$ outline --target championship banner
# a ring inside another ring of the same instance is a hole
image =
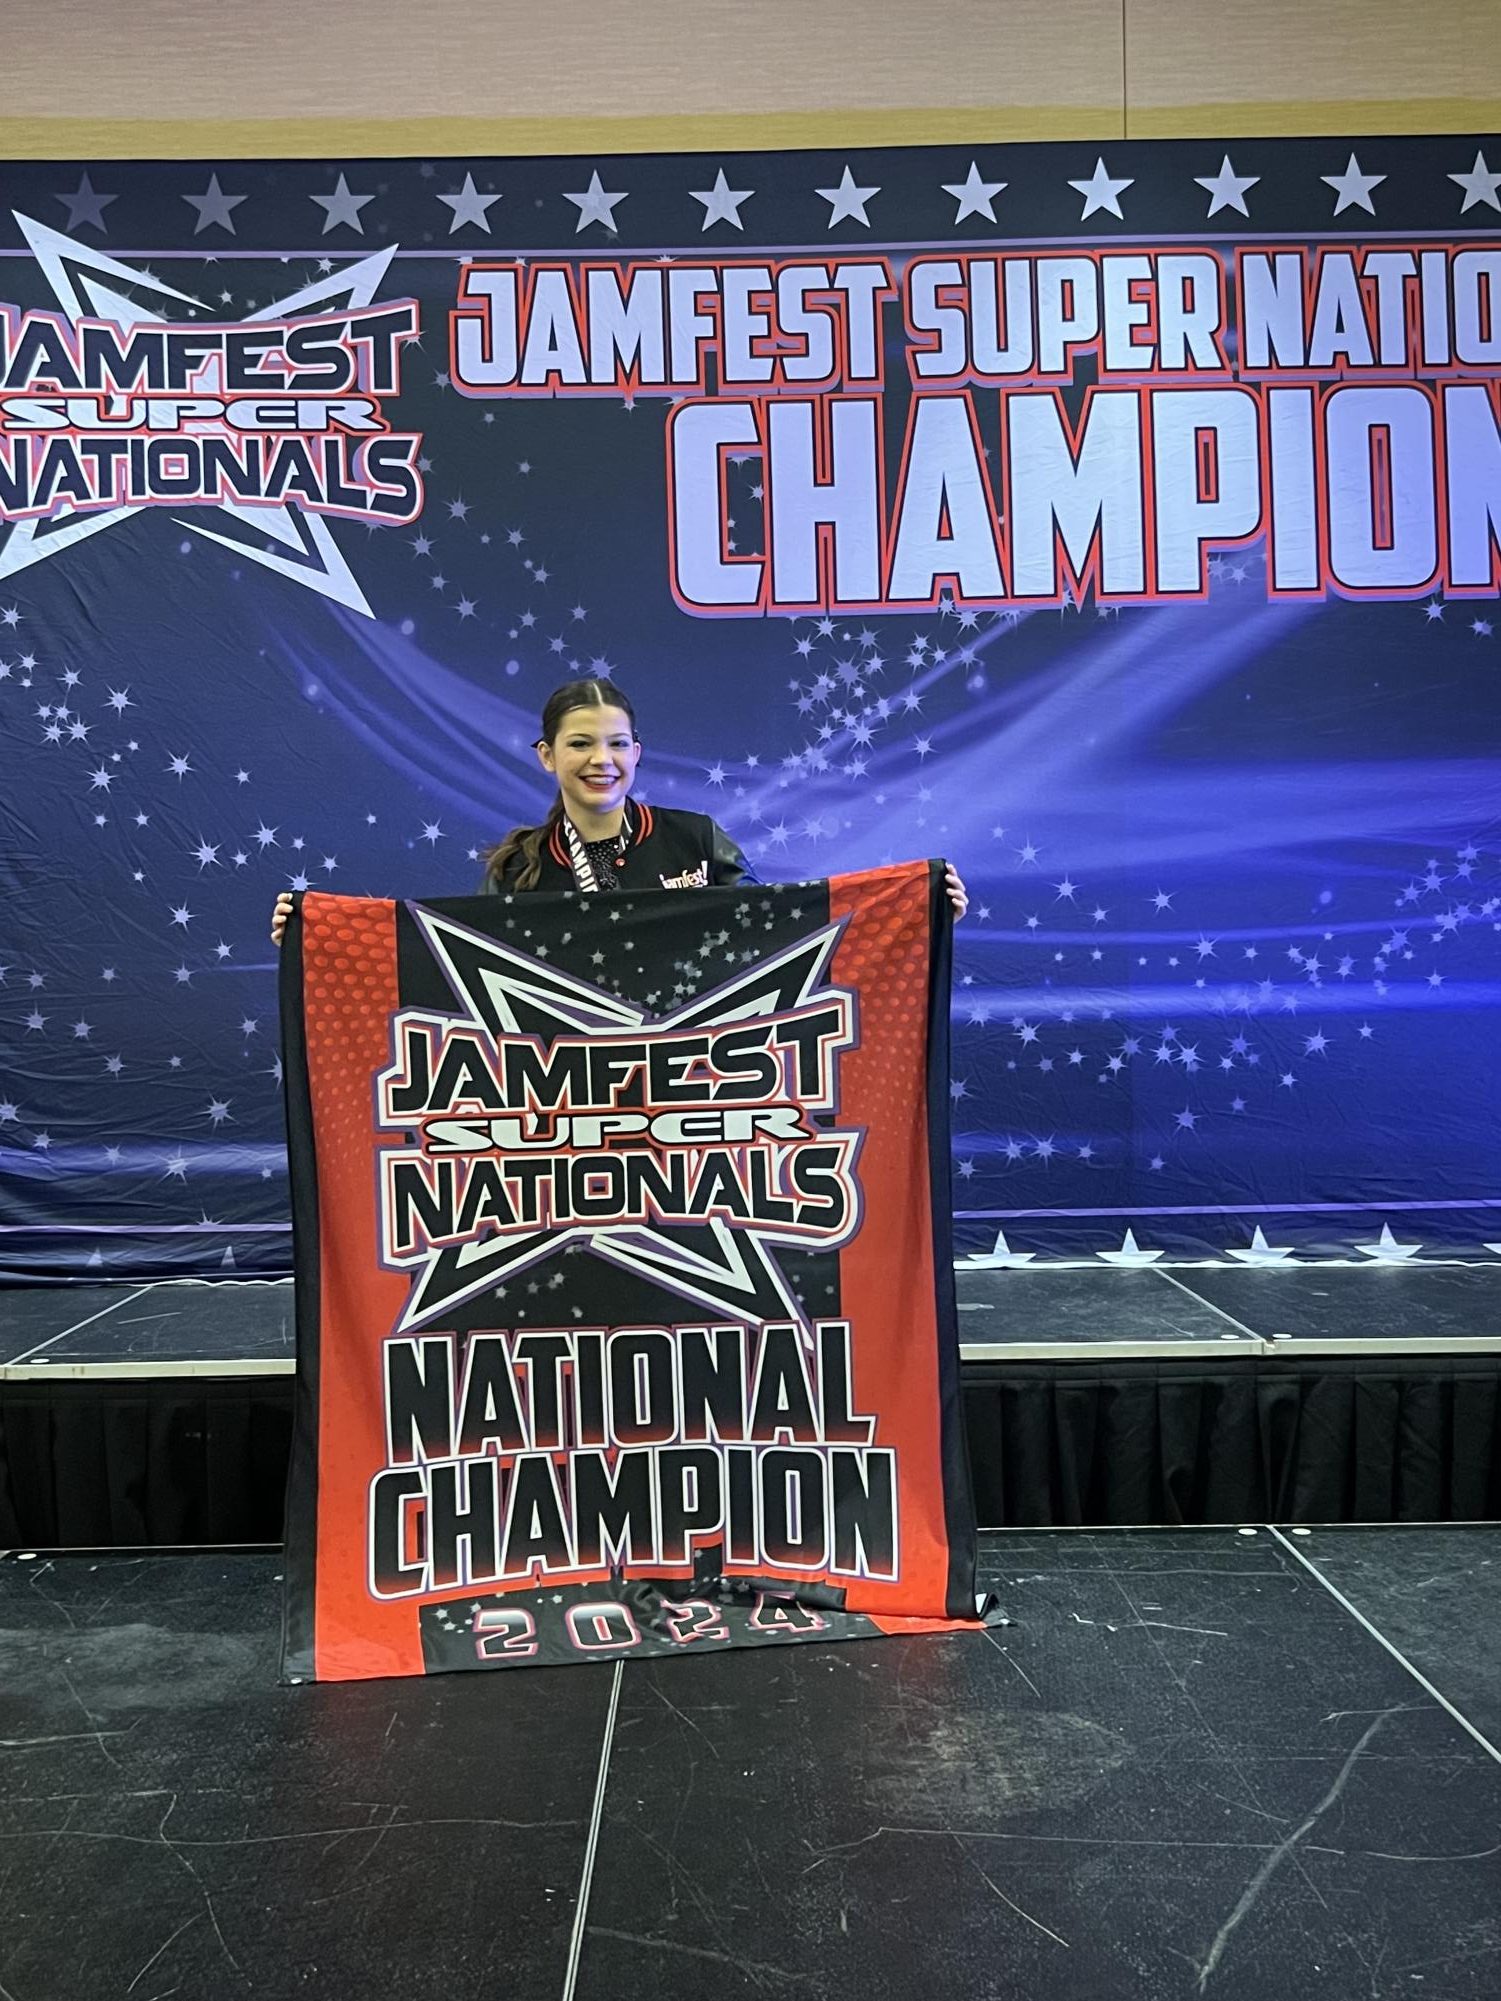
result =
[[[949,917],[939,865],[915,863],[821,881],[641,894],[511,894],[422,903],[305,895],[283,950],[282,995],[297,1276],[298,1408],[287,1522],[285,1678],[333,1680],[623,1658],[947,1628],[976,1621],[974,1526],[960,1413],[947,1184]]]
[[[1339,134],[496,158],[0,162],[0,780],[11,865],[0,949],[0,1273],[16,1278],[285,1275],[292,1259],[269,910],[276,892],[467,895],[485,850],[552,802],[532,747],[550,690],[576,676],[609,675],[632,697],[653,801],[716,818],[764,879],[828,879],[931,850],[954,858],[972,895],[953,970],[952,1152],[956,1243],[985,1257],[1243,1262],[1497,1255],[1501,904],[1501,142],[1494,134]]]

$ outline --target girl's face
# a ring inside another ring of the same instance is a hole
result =
[[[631,787],[642,750],[628,716],[620,708],[587,706],[569,709],[553,742],[538,744],[538,755],[545,769],[556,776],[566,812],[576,820],[620,810]]]

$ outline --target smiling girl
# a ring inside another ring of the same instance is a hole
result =
[[[579,679],[560,686],[547,700],[535,749],[542,768],[557,780],[558,792],[540,825],[515,828],[487,854],[483,890],[496,893],[542,889],[609,893],[619,889],[724,887],[757,880],[749,863],[732,838],[708,815],[647,804],[630,797],[642,750],[629,696],[607,679]],[[947,866],[946,886],[956,917],[963,915],[969,899],[956,869]],[[271,936],[279,945],[292,905],[292,894],[285,892],[276,899]]]
[[[558,793],[541,825],[514,829],[487,855],[485,890],[568,889],[608,892],[621,888],[733,886],[756,876],[735,842],[708,815],[647,805],[630,797],[642,750],[630,697],[608,680],[582,679],[563,684],[547,699],[536,749],[541,766],[558,781]]]

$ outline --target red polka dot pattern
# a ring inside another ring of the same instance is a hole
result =
[[[411,1605],[373,1601],[366,1585],[368,1484],[384,1457],[380,1345],[400,1315],[409,1284],[404,1276],[381,1268],[375,1166],[375,1080],[389,1059],[390,1019],[399,1006],[394,902],[305,894],[301,907],[304,1023],[317,1158],[320,1228],[318,1380],[319,1384],[316,1644],[319,1678],[340,1677],[351,1641],[367,1663],[362,1672],[419,1673],[422,1667],[420,1638]]]
[[[860,1047],[843,1060],[846,1093],[854,1085],[864,1103],[881,1105],[885,1121],[914,1117],[922,1094],[928,1010],[928,907],[926,865],[915,865],[915,872],[898,868],[839,878],[839,889],[856,902],[835,960],[836,979],[856,986],[860,999]]]
[[[303,900],[303,992],[309,1071],[321,1186],[358,1170],[363,1186],[373,1191],[371,1140],[374,1129],[374,1077],[389,1059],[389,1017],[398,1004],[393,905],[391,901],[309,894]]]
[[[849,1589],[850,1608],[900,1615],[932,1612],[944,1605],[949,1561],[940,1446],[941,1426],[926,1080],[931,902],[928,863],[914,864],[830,880],[830,914],[849,917],[834,963],[835,979],[859,983],[859,1044],[842,1058],[840,1122],[866,1129],[858,1168],[863,1200],[862,1226],[854,1242],[841,1254],[840,1303],[851,1324],[855,1379],[862,1408],[879,1413],[877,1440],[897,1453],[901,1576],[897,1582],[863,1581]]]

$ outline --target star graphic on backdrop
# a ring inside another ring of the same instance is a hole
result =
[[[743,231],[744,225],[738,213],[740,205],[754,195],[754,190],[731,190],[722,167],[717,172],[714,186],[708,191],[690,191],[692,199],[704,205],[705,211],[702,230],[706,230],[715,223],[726,222]]]
[[[855,184],[850,168],[846,163],[839,185],[834,188],[819,188],[814,191],[832,206],[827,226],[830,230],[842,220],[853,220],[868,228],[870,224],[866,211],[866,203],[881,192],[879,186],[860,187]]]
[[[175,524],[370,618],[374,614],[325,522],[293,505],[251,506],[227,501],[174,519]],[[16,212],[14,217],[64,315],[72,321],[105,320],[127,332],[139,324],[181,321],[186,308],[203,311],[202,302],[106,254]],[[124,505],[95,511],[59,514],[43,520],[17,519],[0,536],[0,578],[17,573],[141,512],[138,506]],[[271,302],[249,315],[251,321],[276,320],[343,306],[369,306],[395,254],[394,245]],[[248,540],[202,526],[203,518],[238,524]],[[204,370],[204,389],[213,391],[217,363]]]
[[[1396,1239],[1388,1223],[1383,1222],[1377,1241],[1373,1243],[1356,1244],[1354,1248],[1363,1255],[1377,1262],[1400,1262],[1411,1258],[1422,1248],[1419,1241],[1400,1241]]]
[[[355,195],[349,188],[345,174],[340,172],[333,192],[328,195],[313,195],[308,198],[325,208],[325,218],[321,234],[326,234],[336,227],[347,225],[360,234],[365,233],[360,210],[374,199],[373,195]]]
[[[1008,186],[1006,181],[986,182],[981,176],[976,162],[972,160],[965,181],[955,184],[941,184],[944,192],[954,197],[958,205],[954,221],[956,225],[971,215],[980,215],[992,223],[996,222],[993,204],[994,198]]]
[[[593,222],[614,234],[617,227],[612,216],[614,207],[628,197],[625,191],[611,193],[604,190],[597,169],[591,173],[589,187],[583,193],[565,193],[564,198],[576,206],[579,212],[575,233],[580,233]]]
[[[229,195],[221,189],[216,171],[211,175],[208,187],[202,195],[184,194],[181,199],[198,210],[198,217],[193,232],[195,236],[210,226],[222,226],[231,236],[236,233],[231,212],[248,197],[241,195]]]
[[[1366,174],[1361,171],[1356,154],[1352,151],[1346,168],[1342,174],[1320,176],[1322,180],[1333,189],[1338,197],[1333,211],[1336,217],[1349,207],[1359,207],[1374,216],[1375,208],[1371,196],[1373,190],[1388,177],[1383,174]]]
[[[502,198],[498,193],[482,195],[478,192],[471,173],[466,171],[462,187],[457,193],[443,194],[435,198],[451,208],[452,216],[448,232],[450,236],[463,225],[472,224],[488,234],[492,232],[488,216],[488,208]]]
[[[97,227],[102,233],[106,227],[103,217],[103,209],[118,198],[113,194],[103,194],[94,190],[89,175],[86,171],[82,173],[78,189],[71,194],[59,192],[54,197],[68,207],[68,227],[73,230],[86,226]]]
[[[1128,1227],[1125,1232],[1121,1248],[1116,1251],[1096,1251],[1095,1256],[1105,1263],[1125,1267],[1139,1266],[1149,1264],[1161,1258],[1164,1253],[1160,1250],[1144,1250],[1138,1246],[1133,1230]],[[1161,1166],[1161,1155],[1154,1160],[1154,1166]]]
[[[1031,1263],[1035,1257],[1036,1253],[1013,1251],[1009,1245],[1004,1230],[997,1230],[995,1246],[991,1252],[970,1253],[964,1261],[967,1268],[1019,1268]]]
[[[1080,220],[1085,220],[1097,212],[1107,212],[1119,219],[1124,219],[1118,197],[1135,182],[1132,178],[1113,178],[1107,174],[1103,157],[1097,157],[1096,167],[1090,179],[1071,180],[1067,183],[1085,198]]]
[[[488,1040],[529,1035],[549,1044],[557,1037],[581,1032],[662,1034],[790,1012],[839,993],[824,983],[843,926],[832,924],[736,974],[721,988],[687,1001],[657,1020],[646,1009],[417,905],[414,910],[427,944],[462,1010],[459,1020]],[[550,1256],[576,1246],[728,1317],[805,1321],[804,1311],[776,1262],[774,1246],[786,1240],[774,1225],[750,1222],[734,1227],[718,1216],[702,1225],[584,1224],[478,1236],[456,1246],[437,1245],[400,1260],[412,1268],[414,1284],[399,1325],[401,1332],[426,1322]],[[447,1024],[455,1017],[415,1011],[419,1019]]]
[[[1240,176],[1235,173],[1229,155],[1225,153],[1219,172],[1212,176],[1195,176],[1195,182],[1212,196],[1207,215],[1212,219],[1222,208],[1232,208],[1245,216],[1250,216],[1244,197],[1250,188],[1258,184],[1260,176]]]
[[[1250,1265],[1283,1263],[1291,1254],[1292,1246],[1272,1246],[1267,1239],[1261,1226],[1257,1225],[1254,1229],[1251,1246],[1244,1248],[1229,1248],[1226,1253],[1232,1260]]]
[[[1501,185],[1501,174],[1490,171],[1483,151],[1477,150],[1473,168],[1467,173],[1450,173],[1447,177],[1465,191],[1465,199],[1462,205],[1461,215],[1477,204],[1485,204],[1501,213],[1501,196],[1497,193]]]

